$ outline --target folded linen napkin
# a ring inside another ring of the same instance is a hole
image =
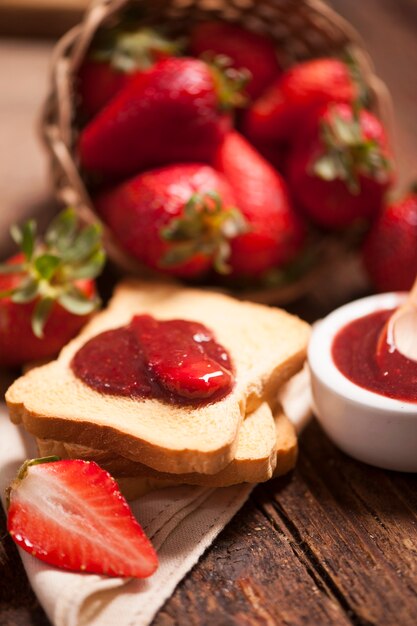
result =
[[[178,584],[220,532],[248,498],[253,486],[245,484],[224,488],[213,489],[191,486],[168,487],[143,496],[130,503],[134,514],[157,550],[159,558],[159,569],[149,580],[140,580],[113,578],[83,573],[74,573],[51,567],[19,549],[29,580],[40,602],[54,626],[147,626]],[[32,437],[9,421],[6,407],[0,403],[0,494],[5,507],[4,494],[22,462],[37,455],[36,447]],[[303,427],[311,414],[308,375],[305,369],[287,385],[280,398],[287,414],[299,430]]]

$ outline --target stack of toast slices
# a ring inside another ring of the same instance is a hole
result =
[[[62,350],[57,360],[31,370],[15,381],[6,394],[11,419],[36,437],[40,454],[93,460],[115,476],[128,499],[155,488],[177,484],[188,484],[215,487],[262,482],[289,471],[296,463],[297,441],[293,425],[284,414],[278,402],[278,394],[283,385],[301,369],[305,360],[310,328],[308,324],[280,309],[238,300],[218,293],[166,284],[145,283],[126,279],[116,289],[107,309],[96,315],[78,336]],[[180,319],[200,322],[212,331],[216,339],[229,353],[235,369],[235,383],[229,394],[217,401],[200,406],[177,405],[155,398],[142,399],[104,394],[92,388],[76,377],[70,366],[74,354],[91,338],[102,332],[129,324],[133,315],[148,314],[160,320]]]

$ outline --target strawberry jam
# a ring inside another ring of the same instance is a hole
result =
[[[233,368],[227,351],[215,341],[213,334],[203,324],[182,320],[159,321],[148,315],[134,316],[127,326],[104,332],[89,340],[74,356],[71,365],[76,376],[93,389],[107,394],[140,398],[155,398],[178,404],[189,403],[206,403],[215,401],[225,396],[231,391],[234,381]]]
[[[408,359],[387,343],[385,349],[377,350],[378,339],[387,321],[392,314],[394,310],[381,310],[355,320],[340,330],[333,341],[332,350],[332,357],[339,370],[349,379],[357,385],[384,396],[410,402],[417,402],[417,362]]]

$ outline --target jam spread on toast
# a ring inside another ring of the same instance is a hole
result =
[[[382,350],[378,348],[378,342],[381,332],[394,310],[381,310],[357,319],[343,327],[335,337],[332,347],[332,356],[335,364],[342,373],[355,384],[384,396],[410,402],[417,402],[417,362],[408,359],[387,343]]]
[[[74,374],[86,384],[99,392],[113,395],[134,397],[140,399],[155,398],[178,404],[208,403],[219,400],[230,392],[234,383],[233,367],[228,353],[215,339],[211,331],[201,323],[183,320],[160,321],[149,315],[134,316],[127,326],[106,331],[92,338],[74,355],[71,365]]]

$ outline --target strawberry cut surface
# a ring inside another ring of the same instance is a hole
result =
[[[230,392],[234,383],[233,367],[227,351],[215,339],[210,330],[200,323],[183,320],[159,321],[148,315],[140,315],[134,317],[128,326],[104,332],[89,340],[75,355],[72,362],[72,368],[76,376],[92,388],[103,393],[141,398],[158,398],[174,404],[211,402],[216,401]]]
[[[40,461],[26,466],[12,486],[10,492],[10,503],[8,511],[8,529],[13,539],[21,548],[49,564],[65,569],[114,576],[144,578],[154,573],[158,564],[156,553],[141,527],[133,516],[129,506],[119,490],[116,481],[95,463],[81,460],[66,460],[44,463]]]

